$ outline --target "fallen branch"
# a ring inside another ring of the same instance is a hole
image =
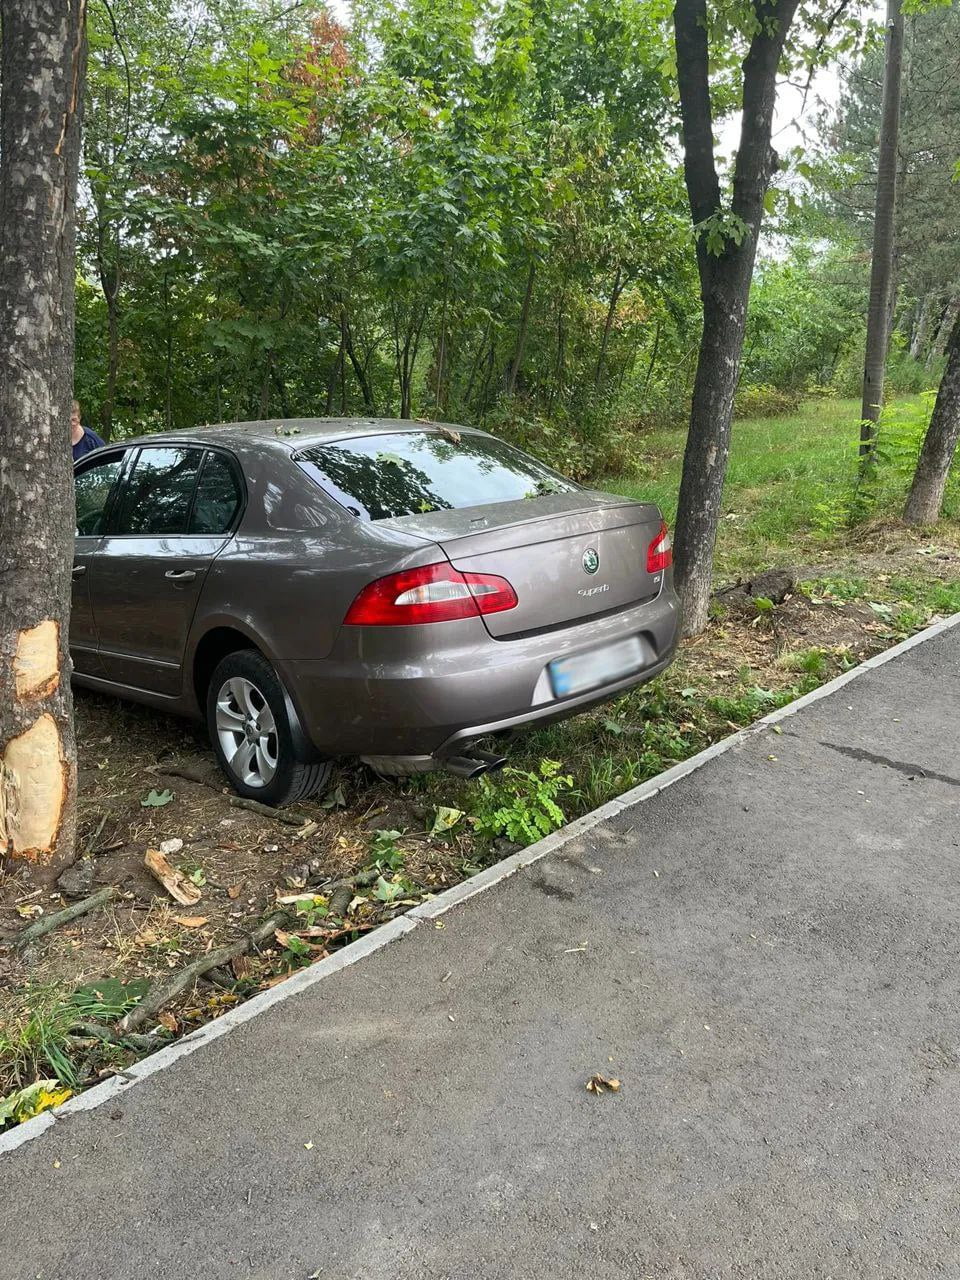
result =
[[[107,886],[94,894],[62,910],[44,917],[27,928],[14,941],[14,949],[20,950],[35,940],[99,907],[104,905],[117,894],[116,886]]]
[[[231,796],[229,800],[230,806],[247,810],[285,824],[302,828],[311,821],[306,815],[284,811],[248,798],[237,796]]]
[[[145,995],[117,1024],[117,1032],[125,1038],[135,1029],[160,1012],[210,970],[228,964],[236,957],[243,954],[258,944],[273,936],[275,930],[288,920],[288,912],[278,912],[264,920],[249,934],[233,942],[212,950],[186,966],[166,982],[155,984]]]

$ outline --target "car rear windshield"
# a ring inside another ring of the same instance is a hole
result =
[[[496,438],[469,433],[460,436],[411,431],[359,437],[310,447],[296,455],[299,463],[329,495],[362,521],[377,521],[447,509],[458,509],[576,490],[580,487],[556,473],[542,463]]]

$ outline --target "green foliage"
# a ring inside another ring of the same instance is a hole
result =
[[[800,389],[781,388],[768,385],[741,384],[738,389],[735,401],[735,416],[753,418],[778,417],[794,412],[799,408],[805,397]]]
[[[562,765],[557,761],[543,758],[535,771],[506,767],[494,782],[487,776],[480,778],[479,789],[480,798],[474,821],[478,834],[489,839],[503,835],[518,844],[529,845],[563,825],[565,817],[556,799],[573,786],[572,776],[560,772]]]

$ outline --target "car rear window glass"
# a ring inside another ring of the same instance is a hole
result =
[[[160,446],[143,448],[123,489],[115,531],[119,534],[150,535],[186,534],[193,495],[203,451],[198,448]]]
[[[124,455],[119,453],[77,472],[75,476],[76,516],[76,533],[81,536],[97,535],[103,532],[105,510],[113,487],[121,470]]]
[[[206,455],[198,483],[190,525],[190,532],[194,534],[219,534],[229,532],[241,502],[241,493],[235,472],[228,458],[221,454],[211,452]]]
[[[464,432],[458,442],[444,434],[412,431],[359,437],[310,447],[297,454],[297,460],[323,489],[362,521],[376,521],[447,509],[458,509],[575,490],[579,487],[542,463],[496,438]]]

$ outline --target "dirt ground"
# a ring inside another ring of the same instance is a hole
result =
[[[44,1055],[27,1040],[35,1010],[89,983],[96,992],[113,978],[140,995],[222,945],[243,941],[258,922],[281,908],[294,914],[274,933],[195,983],[142,1028],[162,1044],[403,910],[467,876],[507,851],[505,841],[479,843],[465,813],[455,822],[434,800],[469,809],[467,784],[451,782],[450,798],[421,784],[383,782],[357,763],[339,767],[326,795],[284,814],[285,821],[239,808],[218,771],[202,730],[146,709],[80,691],[76,703],[80,768],[79,863],[54,886],[37,890],[25,868],[0,870],[0,1095],[25,1083]],[[901,576],[954,584],[960,577],[960,554],[955,547],[932,547],[901,535],[887,545],[878,536],[843,565],[804,567],[799,577],[819,582],[767,609],[748,597],[722,596],[707,632],[685,645],[669,681],[696,682],[700,696],[743,692],[746,671],[752,684],[776,691],[796,687],[800,670],[820,681],[886,647],[904,633],[890,609],[872,596],[845,600],[830,589],[831,580],[859,576],[880,596],[884,584]],[[76,1088],[116,1071],[144,1048],[75,1036]],[[29,926],[108,885],[115,891],[111,901],[23,947],[16,941]],[[190,904],[176,902],[144,865],[145,853],[163,847],[187,886]],[[330,897],[337,882],[363,872],[362,882],[342,887],[338,904]],[[718,738],[731,728],[720,716],[710,733]],[[917,611],[914,630],[930,620],[930,608]],[[589,714],[609,717],[610,707]]]

